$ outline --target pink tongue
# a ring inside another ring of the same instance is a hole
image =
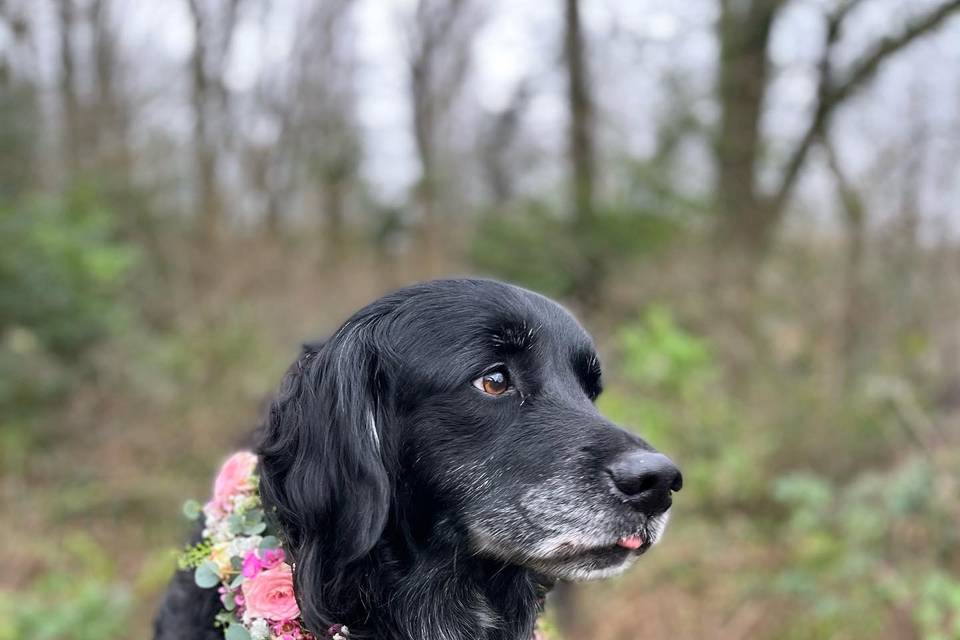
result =
[[[638,535],[635,535],[623,538],[618,541],[618,546],[631,550],[635,550],[639,548],[643,545],[643,538]]]

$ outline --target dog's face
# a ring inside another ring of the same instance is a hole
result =
[[[429,553],[455,555],[464,547],[473,555],[509,562],[554,579],[594,579],[619,573],[660,538],[666,525],[673,492],[681,488],[681,475],[671,461],[637,437],[604,419],[592,403],[601,392],[599,363],[590,337],[566,310],[544,297],[513,286],[483,280],[449,280],[424,283],[389,294],[355,314],[325,343],[308,347],[286,377],[265,425],[261,447],[261,494],[282,527],[287,548],[296,563],[295,580],[304,618],[317,629],[357,597],[345,586],[384,541],[404,540],[433,549]]]
[[[681,487],[680,473],[672,463],[640,439],[601,417],[593,403],[601,391],[601,367],[591,338],[563,307],[537,294],[497,283],[483,281],[445,287],[422,299],[389,335],[399,376],[401,471],[464,531],[475,551],[528,567],[553,578],[584,580],[609,576],[622,571],[661,537],[669,516],[671,493]],[[391,425],[375,425],[382,431]]]

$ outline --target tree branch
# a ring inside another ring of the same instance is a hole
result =
[[[865,208],[861,198],[852,184],[843,171],[835,148],[828,136],[824,134],[821,138],[821,144],[826,156],[828,166],[835,180],[841,203],[843,207],[846,221],[849,227],[854,227],[863,224]]]
[[[795,186],[810,150],[823,131],[833,113],[840,106],[873,78],[882,63],[889,57],[910,45],[917,39],[942,25],[947,19],[960,10],[960,0],[951,0],[910,23],[899,35],[883,39],[856,62],[844,81],[836,82],[832,79],[829,58],[838,39],[843,20],[858,0],[843,5],[828,21],[827,41],[820,67],[821,74],[817,101],[812,120],[787,163],[779,186],[767,201],[772,216],[780,217]]]

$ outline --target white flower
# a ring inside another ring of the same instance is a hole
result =
[[[269,636],[269,629],[267,621],[262,618],[257,618],[250,624],[249,631],[251,640],[267,640]]]
[[[257,549],[262,540],[262,536],[256,535],[245,537],[235,537],[229,544],[230,555],[245,558],[248,553]]]

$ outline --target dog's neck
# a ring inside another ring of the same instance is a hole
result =
[[[424,486],[415,488],[404,484],[394,497],[392,513],[381,539],[366,560],[365,575],[358,587],[357,608],[352,613],[351,636],[381,640],[532,640],[537,621],[553,581],[523,567],[480,556],[469,545],[465,526],[456,520],[457,509],[443,515],[435,509],[444,499],[434,495]]]
[[[554,581],[523,567],[480,555],[470,545],[466,526],[458,520],[459,509],[436,509],[444,498],[431,494],[428,488],[403,485],[395,495],[390,517],[379,541],[366,558],[351,572],[356,582],[350,589],[355,595],[347,600],[338,620],[349,624],[351,638],[378,640],[532,640],[547,594],[554,585]]]
[[[429,549],[382,549],[381,559],[394,565],[395,569],[386,575],[380,574],[380,579],[388,578],[386,584],[381,584],[379,591],[391,603],[368,613],[375,628],[371,630],[371,637],[387,640],[531,640],[546,594],[553,584],[526,569],[478,557],[467,549],[453,546],[440,551],[434,547]]]

